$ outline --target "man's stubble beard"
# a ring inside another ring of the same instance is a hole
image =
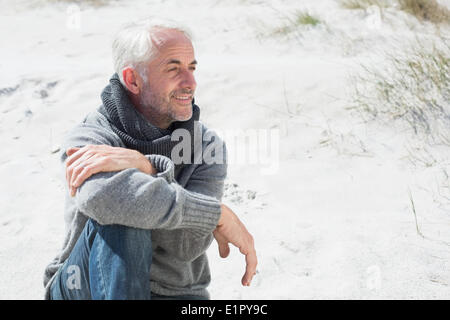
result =
[[[179,121],[185,121],[189,120],[192,116],[192,106],[189,113],[181,115],[177,114],[177,107],[173,106],[164,96],[154,95],[150,89],[146,89],[148,90],[144,90],[140,98],[140,102],[142,107],[142,112],[147,120],[154,124],[165,125],[169,126],[172,122]]]

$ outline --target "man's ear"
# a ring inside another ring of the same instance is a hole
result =
[[[141,80],[138,75],[136,71],[132,68],[130,67],[126,67],[128,68],[123,69],[122,74],[125,85],[128,90],[134,94],[139,94],[141,85]]]

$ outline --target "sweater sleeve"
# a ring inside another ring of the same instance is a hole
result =
[[[185,189],[191,192],[214,198],[221,202],[224,190],[224,184],[227,174],[227,151],[225,142],[219,138],[217,134],[211,130],[205,129],[203,135],[213,137],[212,141],[204,143],[203,150],[203,154],[204,158],[201,164],[197,165],[185,187]],[[212,153],[213,157],[209,157]]]
[[[216,226],[219,219],[221,210],[219,201],[214,197],[190,191],[178,185],[175,181],[170,179],[171,169],[166,167],[165,170],[154,176],[143,173],[136,169],[128,169],[117,172],[101,172],[90,177],[78,188],[75,197],[75,202],[80,212],[102,224],[119,224],[134,227],[149,229],[181,229],[186,228],[195,230],[200,234],[210,234]],[[73,130],[65,141],[63,151],[72,146],[80,147],[89,144],[105,144],[115,146],[121,146],[113,134],[94,125],[84,124]],[[64,152],[61,158],[64,165],[66,157]]]
[[[227,173],[227,155],[225,143],[214,133],[210,130],[203,128],[203,135],[206,136],[210,135],[214,136],[213,141],[204,141],[202,148],[206,159],[210,153],[213,153],[216,161],[210,162],[204,162],[194,165],[193,171],[184,188],[192,194],[196,194],[200,197],[207,196],[221,201],[224,189],[224,183]],[[159,241],[163,246],[165,251],[173,257],[182,261],[192,261],[204,254],[210,246],[213,239],[212,233],[207,234],[199,232],[199,230],[194,228],[189,229],[167,230],[156,230],[153,234]],[[158,165],[162,163],[163,158],[157,158],[158,161],[150,160],[159,172],[160,168]],[[160,173],[169,178],[173,175],[167,173]],[[166,158],[168,169],[172,161]],[[155,156],[147,156],[151,159]]]

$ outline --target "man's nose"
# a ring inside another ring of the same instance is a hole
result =
[[[195,90],[196,86],[196,83],[195,78],[193,73],[189,71],[185,71],[182,76],[181,86],[184,88],[188,89]]]

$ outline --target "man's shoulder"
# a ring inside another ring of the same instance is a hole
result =
[[[221,131],[219,130],[207,127],[202,121],[198,121],[199,124],[201,128],[201,131],[202,139],[204,147],[209,145],[213,143],[214,144],[223,144],[225,143],[222,137],[221,136]]]
[[[223,133],[219,130],[210,128],[206,126],[203,122],[199,121],[199,125],[201,126],[202,154],[203,157],[202,162],[208,164],[219,164],[226,165],[227,161],[227,150],[225,141],[222,137]]]
[[[104,144],[114,146],[122,146],[121,140],[113,131],[110,124],[104,115],[97,109],[84,116],[86,117],[83,120],[69,131],[64,137],[63,142],[63,147],[67,148],[72,147],[78,147],[90,144]]]
[[[111,126],[105,115],[101,112],[102,108],[101,106],[87,114],[82,122],[82,124],[95,125],[95,126],[104,127],[109,130],[111,129]]]

